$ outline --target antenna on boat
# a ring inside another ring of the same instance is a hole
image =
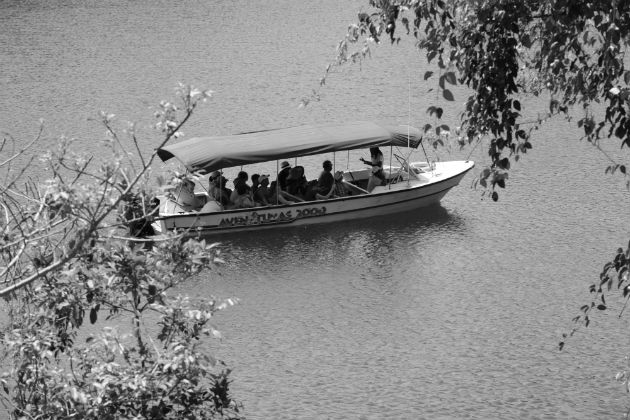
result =
[[[200,171],[195,171],[197,172],[192,172],[193,175],[197,177],[199,182],[197,182],[198,186],[199,184],[203,190],[207,193],[209,193],[209,189],[205,187],[205,186],[201,181],[201,179],[202,175],[198,172]]]
[[[433,172],[433,167],[430,162],[427,154],[423,144],[422,141],[422,137],[420,143],[420,144],[422,147],[422,149],[426,159],[427,159],[427,163],[432,170]]]
[[[407,123],[408,131],[408,148],[410,151],[410,127],[411,121],[410,123],[411,107],[411,89],[410,72],[409,55],[407,56],[408,68],[408,125]],[[421,136],[420,141],[421,146],[427,163],[433,172],[433,166],[430,161],[426,151],[423,144],[423,136]],[[408,156],[407,166],[408,172],[408,185],[409,187],[410,170],[411,172],[410,166],[411,150]]]

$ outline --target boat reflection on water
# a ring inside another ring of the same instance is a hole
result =
[[[463,228],[464,222],[459,215],[451,213],[438,203],[418,210],[398,213],[384,217],[375,217],[353,221],[285,228],[258,232],[254,235],[246,232],[225,234],[213,237],[230,256],[227,260],[227,264],[237,266],[254,261],[258,263],[273,262],[294,271],[298,263],[315,267],[320,264],[330,265],[331,260],[345,260],[349,258],[372,259],[378,260],[404,258],[413,255],[413,249],[427,243],[438,233],[448,231],[452,235]]]
[[[367,395],[375,383],[395,377],[400,384],[388,398],[409,399],[414,395],[418,376],[424,381],[440,375],[433,357],[425,357],[423,346],[430,346],[443,336],[437,333],[441,311],[432,311],[432,306],[443,301],[435,294],[443,289],[442,261],[450,260],[469,230],[465,218],[439,204],[418,210],[350,221],[271,230],[255,233],[238,233],[216,237],[225,251],[225,265],[190,287],[196,294],[238,298],[241,303],[216,319],[218,328],[226,333],[225,340],[216,345],[216,355],[230,366],[234,366],[234,395],[248,395],[247,410],[257,414],[271,397],[263,390],[272,389],[285,395],[312,389],[323,395],[332,390],[322,378],[342,377],[349,384],[339,395]],[[290,408],[275,406],[267,412],[289,412]],[[316,406],[317,412],[325,412],[325,406]]]

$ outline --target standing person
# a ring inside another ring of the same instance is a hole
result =
[[[377,186],[384,185],[385,183],[385,175],[383,169],[383,163],[384,159],[382,153],[378,147],[371,147],[370,150],[371,159],[370,161],[360,158],[363,163],[371,166],[371,174],[369,178],[367,187],[367,191],[370,192]]]
[[[288,177],[291,170],[291,166],[288,161],[283,161],[281,164],[281,169],[279,173],[278,172],[277,183],[278,183],[281,190],[286,191],[287,187],[287,177]]]

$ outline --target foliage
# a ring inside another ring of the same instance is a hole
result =
[[[168,419],[240,418],[239,407],[229,396],[229,369],[203,351],[203,336],[217,337],[221,336],[209,321],[216,312],[234,304],[233,300],[218,302],[212,298],[191,300],[173,293],[183,283],[220,260],[216,245],[170,235],[156,240],[122,236],[120,230],[130,228],[137,237],[149,232],[155,209],[155,198],[150,182],[150,166],[156,156],[144,157],[139,149],[134,126],[128,126],[124,140],[114,126],[114,116],[102,113],[101,120],[107,132],[105,144],[108,151],[100,162],[94,155],[84,156],[73,152],[73,142],[63,137],[42,159],[50,178],[42,183],[25,176],[36,168],[28,150],[40,139],[19,150],[12,138],[5,138],[0,154],[0,167],[7,182],[1,188],[0,279],[3,285],[0,295],[6,299],[9,320],[2,337],[5,368],[12,367],[2,377],[3,392],[0,399],[12,418],[135,418]],[[180,85],[178,92],[183,105],[162,102],[156,114],[156,125],[163,137],[159,147],[180,134],[180,130],[198,105],[211,94]],[[100,334],[89,335],[84,331],[88,321],[100,330]],[[125,148],[130,146],[135,147],[135,158]]]
[[[434,68],[425,72],[423,79],[438,82],[432,87],[446,103],[456,101],[452,86],[461,85],[468,96],[462,103],[461,126],[455,130],[461,147],[488,142],[489,165],[483,169],[474,183],[483,187],[497,202],[499,189],[505,188],[512,164],[534,146],[532,132],[550,117],[558,116],[577,121],[577,126],[583,130],[583,137],[610,160],[604,172],[622,177],[630,190],[627,158],[630,147],[630,71],[625,68],[626,53],[630,40],[630,1],[619,0],[368,0],[373,12],[359,12],[357,23],[350,24],[346,38],[339,43],[336,60],[327,67],[323,85],[332,68],[369,57],[371,45],[387,38],[391,44],[397,44],[403,36],[414,36],[418,50]],[[630,243],[627,249],[619,248],[612,261],[605,263],[599,281],[589,287],[594,299],[573,319],[577,326],[564,336],[559,349],[564,347],[566,338],[573,335],[580,325],[589,326],[592,309],[607,310],[606,294],[613,289],[619,290],[626,303],[630,297]],[[442,142],[434,140],[451,130],[441,119],[445,109],[437,102],[426,110],[435,123],[424,125],[425,140],[433,140],[434,147]],[[548,112],[532,120],[523,120],[527,112],[523,98],[549,94]],[[619,157],[611,157],[601,146],[606,139],[614,139],[620,147]],[[623,372],[617,377],[628,384],[629,372]]]
[[[560,351],[564,347],[566,339],[571,336],[578,330],[578,326],[582,325],[588,327],[590,323],[591,312],[595,309],[602,311],[608,310],[606,295],[613,289],[621,291],[622,295],[625,300],[625,304],[618,317],[621,317],[630,298],[630,240],[628,246],[625,250],[619,247],[613,261],[606,262],[600,274],[599,280],[589,286],[589,291],[593,296],[591,302],[580,307],[580,315],[576,316],[573,321],[576,325],[570,332],[563,334],[563,340],[559,344]],[[626,372],[623,377],[627,381],[630,377],[630,373]],[[628,385],[630,388],[630,381]]]
[[[531,132],[551,116],[562,115],[571,120],[570,106],[580,105],[575,111],[581,114],[577,122],[584,131],[584,138],[600,149],[601,138],[616,137],[622,148],[630,146],[630,86],[630,71],[624,68],[625,50],[630,39],[630,3],[623,1],[584,0],[526,1],[510,0],[369,0],[372,11],[359,13],[357,22],[350,25],[346,37],[338,44],[336,60],[326,68],[322,86],[333,68],[362,60],[370,55],[371,44],[382,42],[384,37],[396,45],[404,34],[415,37],[417,48],[436,69],[425,71],[423,80],[436,79],[437,85],[428,90],[436,90],[446,102],[456,101],[451,86],[464,85],[469,95],[463,102],[460,127],[454,130],[441,121],[444,109],[439,103],[426,108],[429,116],[435,118],[435,123],[424,125],[425,139],[438,138],[446,132],[456,132],[461,147],[487,139],[490,165],[481,172],[478,181],[480,185],[491,189],[493,199],[498,200],[497,188],[505,188],[512,159],[516,161],[532,147]],[[524,122],[521,118],[526,112],[522,99],[528,95],[540,95],[543,89],[550,94],[549,113]],[[625,163],[612,160],[607,172],[618,172],[628,180]],[[309,97],[301,105],[309,103]]]

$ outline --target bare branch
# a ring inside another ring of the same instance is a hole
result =
[[[26,152],[29,148],[41,138],[41,135],[43,131],[43,126],[40,126],[40,129],[38,134],[31,142],[26,144],[22,149],[17,152],[12,156],[6,160],[2,162],[0,162],[0,167],[2,167],[8,164],[15,159]],[[6,139],[3,139],[3,143],[1,148],[0,146],[1,151],[3,147]]]

